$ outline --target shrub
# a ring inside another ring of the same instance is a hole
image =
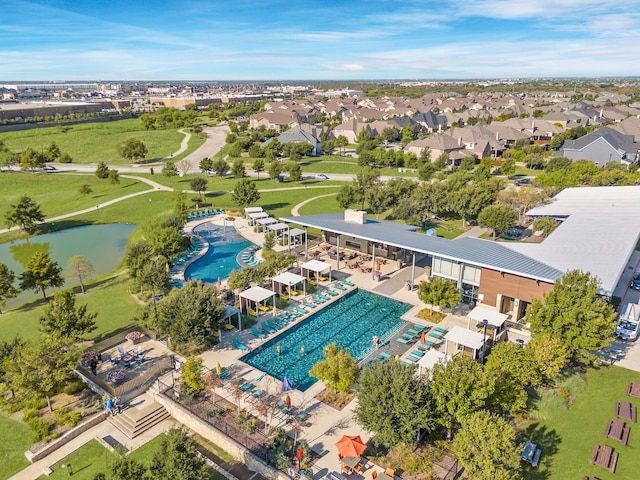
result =
[[[27,423],[30,428],[32,432],[32,442],[46,441],[49,435],[49,431],[52,424],[46,420],[42,419],[38,417],[30,418]]]
[[[82,416],[79,412],[74,412],[65,407],[63,407],[54,411],[54,416],[58,424],[73,427],[79,422]]]
[[[69,395],[75,395],[75,394],[80,392],[85,389],[85,385],[80,379],[76,379],[67,383],[62,389],[62,392]]]
[[[28,423],[31,419],[38,418],[42,415],[41,414],[39,410],[37,410],[30,408],[25,408],[23,411],[23,416],[22,420],[26,423]]]

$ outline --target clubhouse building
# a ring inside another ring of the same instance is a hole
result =
[[[468,237],[451,240],[435,236],[418,233],[418,227],[367,218],[365,212],[350,210],[345,212],[281,218],[282,222],[320,230],[325,241],[339,249],[349,249],[368,254],[375,258],[387,258],[411,266],[419,265],[430,269],[430,274],[455,281],[463,293],[463,300],[491,307],[501,313],[509,314],[514,321],[522,318],[534,297],[542,297],[565,272],[575,269],[591,273],[599,279],[601,296],[611,297],[622,276],[640,239],[640,186],[617,186],[613,187],[580,187],[563,190],[547,203],[536,207],[527,213],[532,217],[550,216],[559,222],[559,227],[540,243],[520,242],[500,242]],[[414,276],[412,268],[411,284]]]

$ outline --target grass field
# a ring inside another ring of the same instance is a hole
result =
[[[0,177],[0,218],[4,224],[4,216],[10,205],[16,203],[22,195],[29,195],[39,204],[45,217],[50,217],[88,208],[112,199],[145,190],[153,189],[148,185],[139,181],[121,177],[119,184],[112,184],[107,180],[100,180],[93,174],[80,175],[72,174],[56,174],[13,172],[1,172]],[[79,187],[85,184],[90,186],[92,193],[87,195],[79,193]]]
[[[125,272],[96,280],[87,286],[87,294],[76,296],[76,306],[87,305],[87,312],[98,313],[96,320],[97,328],[88,337],[93,340],[108,336],[134,324],[132,318],[138,314],[142,307],[127,293],[128,277]],[[42,315],[46,304],[43,299],[38,299],[0,314],[0,341],[13,339],[17,334],[26,339],[36,339],[40,336],[39,319]]]
[[[31,432],[28,426],[23,423],[9,418],[0,413],[0,444],[2,447],[0,450],[0,480],[5,480],[26,467],[30,464],[23,453],[31,446]]]
[[[639,478],[640,466],[640,457],[636,451],[640,443],[636,425],[632,424],[628,445],[624,446],[618,442],[603,436],[607,421],[612,420],[615,402],[630,399],[624,396],[628,382],[638,380],[638,373],[618,367],[602,367],[588,370],[586,374],[586,389],[577,395],[575,402],[568,408],[556,405],[548,399],[544,399],[545,406],[540,413],[546,419],[529,425],[521,435],[523,440],[531,440],[542,449],[541,463],[538,470],[528,470],[525,478],[532,480],[563,480],[588,476],[593,476],[603,480],[631,480]],[[590,465],[590,460],[594,446],[598,444],[610,445],[619,456],[615,475],[601,467]],[[636,400],[631,403],[640,407],[640,401]],[[535,401],[533,405],[534,413],[537,406]]]
[[[121,158],[118,152],[118,147],[126,138],[133,137],[140,139],[146,144],[148,151],[146,162],[153,162],[168,156],[179,148],[184,135],[175,130],[145,130],[137,118],[107,122],[89,123],[67,126],[58,126],[0,133],[0,138],[11,151],[22,151],[29,147],[39,151],[45,150],[53,142],[57,143],[63,153],[68,153],[73,159],[74,163],[82,164],[95,163],[102,161],[115,165],[122,165],[131,163]]]

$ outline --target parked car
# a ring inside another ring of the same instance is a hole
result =
[[[57,170],[57,168],[53,166],[49,165],[47,165],[43,167],[44,172],[45,171],[53,171]]]
[[[630,284],[630,288],[640,291],[640,276],[636,275],[632,280]]]
[[[323,174],[316,174],[315,177],[315,179],[322,180],[327,180],[330,178],[327,175]]]
[[[532,184],[531,180],[527,178],[523,178],[523,179],[516,180],[514,183],[515,186],[530,185]]]
[[[628,341],[633,341],[637,340],[640,333],[640,304],[628,303],[620,315],[617,322],[616,334],[620,339]]]

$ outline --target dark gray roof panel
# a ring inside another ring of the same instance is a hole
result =
[[[282,221],[325,230],[425,253],[521,276],[551,282],[562,276],[563,272],[503,246],[495,242],[473,238],[465,238],[453,240],[416,233],[417,227],[368,218],[365,224],[345,222],[343,212],[294,217],[282,217]]]

